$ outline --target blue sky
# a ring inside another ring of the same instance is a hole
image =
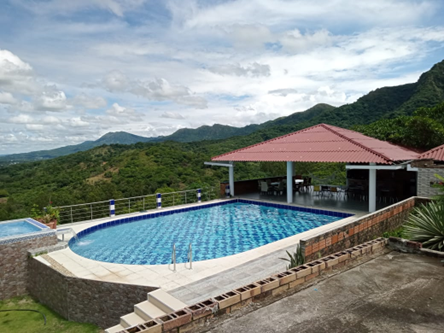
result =
[[[167,135],[180,128],[220,123],[236,126],[259,123],[306,109],[318,103],[327,103],[337,106],[353,102],[361,96],[379,87],[415,82],[421,73],[444,58],[444,2],[431,0],[415,1],[378,0],[370,1],[322,0],[315,1],[253,0],[230,1],[148,0],[43,0],[3,0],[0,5],[0,154],[48,149],[95,139],[108,132],[121,130],[144,136]]]

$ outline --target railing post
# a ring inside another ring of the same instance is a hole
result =
[[[70,211],[71,219],[71,223],[73,223],[73,216],[72,205]]]
[[[185,192],[185,204],[187,204],[187,192]]]
[[[143,197],[143,211],[145,211],[145,197]]]
[[[198,189],[197,192],[197,197],[198,203],[201,203],[201,189]]]
[[[161,194],[159,193],[157,193],[157,208],[160,209],[162,208],[162,201]]]
[[[90,204],[91,216],[91,221],[93,218],[93,211],[92,204]]]
[[[109,201],[109,205],[110,217],[115,217],[115,201],[114,199],[110,199]]]

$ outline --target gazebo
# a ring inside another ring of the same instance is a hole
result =
[[[419,159],[419,154],[412,150],[383,141],[375,139],[354,131],[326,124],[320,124],[305,129],[220,155],[212,158],[212,162],[206,162],[207,165],[225,166],[229,168],[229,176],[230,194],[234,197],[234,162],[287,162],[287,203],[293,203],[293,188],[294,162],[330,162],[347,163],[346,169],[364,169],[369,171],[369,212],[376,211],[376,170],[396,170],[405,169],[411,171],[417,171],[408,164],[413,160]],[[218,163],[223,161],[226,163]]]

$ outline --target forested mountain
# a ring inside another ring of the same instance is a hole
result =
[[[409,146],[424,149],[444,143],[444,103],[428,109],[437,101],[443,103],[444,61],[433,67],[431,71],[422,75],[417,83],[397,87],[377,89],[352,104],[336,108],[323,104],[318,105],[306,111],[284,117],[256,126],[256,130],[247,135],[239,135],[217,140],[201,140],[193,142],[151,142],[128,144],[131,140],[139,138],[121,132],[121,144],[104,145],[113,141],[112,135],[103,137],[99,147],[54,159],[6,166],[0,166],[0,220],[29,216],[32,205],[37,203],[41,208],[52,201],[54,205],[72,204],[147,194],[172,190],[194,189],[198,187],[215,186],[229,177],[226,168],[204,166],[204,162],[216,155],[259,142],[322,122],[345,127],[351,127],[371,136]],[[235,179],[250,179],[273,175],[285,174],[285,163],[236,163]],[[296,167],[303,174],[311,173],[320,177],[335,173],[344,178],[344,169],[342,164],[330,164],[302,163]],[[422,106],[416,112],[412,111],[417,105]],[[193,132],[189,132],[188,138],[194,136]]]
[[[0,156],[0,163],[21,162],[43,160],[71,154],[82,151],[85,151],[99,146],[113,144],[133,144],[139,142],[147,142],[156,141],[156,139],[139,136],[125,132],[111,132],[104,135],[96,141],[86,141],[80,144],[67,146],[50,150],[44,150],[32,152]]]

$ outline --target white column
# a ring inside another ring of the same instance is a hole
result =
[[[293,171],[294,173],[293,166],[293,162],[289,161],[287,161],[287,203],[292,203],[293,201]]]
[[[234,196],[234,164],[235,163],[231,162],[232,166],[230,167],[229,168],[229,178],[230,194],[233,198]]]
[[[373,212],[376,211],[376,169],[369,169],[369,212]],[[370,166],[374,166],[377,164],[373,163],[370,163]]]

